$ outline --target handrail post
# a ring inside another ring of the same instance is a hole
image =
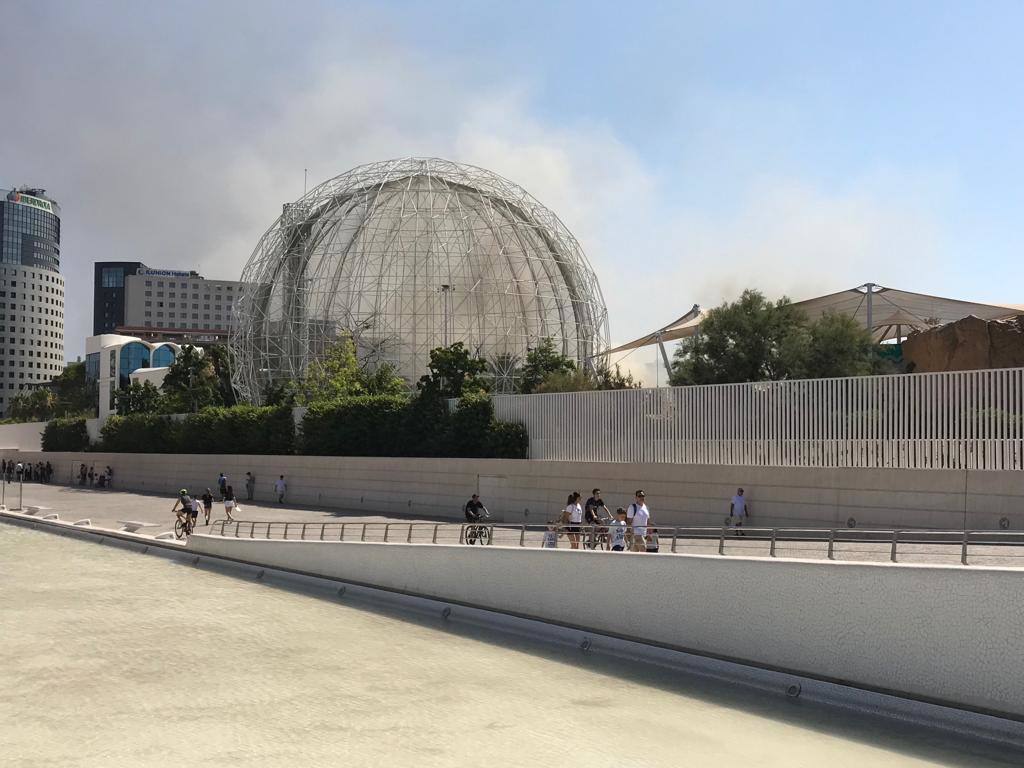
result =
[[[671,552],[674,553],[676,552],[676,545],[677,541],[678,527],[673,527],[672,531]]]
[[[319,539],[322,541],[324,540],[325,528],[326,523],[322,523],[321,526],[320,535]]]
[[[897,546],[899,534],[899,530],[894,530],[893,532],[890,557],[891,562],[897,562]]]
[[[234,537],[237,538],[239,537],[239,527],[240,527],[238,523],[235,523],[234,528]]]
[[[344,536],[345,528],[346,524],[342,522],[339,537],[339,541],[344,541]]]
[[[409,523],[409,529],[407,539],[407,543],[411,543],[412,541],[413,529],[413,523]]]
[[[964,565],[968,565],[968,549],[969,533],[965,530],[963,534],[962,544],[961,549],[961,563]]]
[[[360,541],[363,542],[365,541],[367,523],[364,522],[362,525],[362,528]]]
[[[494,537],[494,532],[495,528],[493,524],[489,525],[490,533],[487,544],[488,546],[493,545]]]
[[[385,524],[385,525],[383,541],[386,543],[388,542],[389,536],[390,523]]]
[[[439,526],[439,524],[435,524],[433,530],[432,540],[432,544],[436,544],[437,542],[437,537]]]
[[[250,525],[250,539],[253,539],[254,537],[255,521],[252,521]]]
[[[773,527],[771,531],[770,552],[770,557],[776,557],[776,545],[777,529]]]
[[[827,559],[834,560],[834,542],[836,530],[830,528],[829,534],[827,554]]]
[[[466,527],[464,523],[460,527],[460,533],[459,544],[461,545],[465,543],[465,539]]]
[[[272,524],[268,521],[266,524],[266,539],[270,539],[271,535],[270,533]]]
[[[286,522],[285,525],[283,538],[287,541],[288,536],[288,532],[290,524]]]
[[[521,525],[521,533],[519,542],[519,546],[522,547],[524,546],[525,542],[526,525],[525,523]]]
[[[727,527],[723,526],[721,530],[720,538],[719,543],[719,549],[718,551],[719,555],[724,555],[724,545]]]
[[[305,535],[307,527],[307,523],[303,523],[302,526],[300,534],[300,538],[301,540],[305,540]]]

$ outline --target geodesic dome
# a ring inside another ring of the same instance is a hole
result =
[[[512,391],[516,370],[530,347],[550,336],[562,353],[585,365],[608,348],[607,312],[598,282],[576,239],[553,213],[518,186],[486,170],[438,159],[407,158],[360,166],[317,186],[287,206],[257,246],[242,273],[243,297],[236,305],[236,325],[230,340],[236,357],[235,385],[246,400],[260,402],[267,385],[300,376],[328,345],[346,333],[354,339],[360,360],[369,366],[391,363],[411,386],[427,369],[430,349],[460,341],[491,364],[496,391]]]

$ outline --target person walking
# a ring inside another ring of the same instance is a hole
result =
[[[280,475],[274,484],[274,489],[277,496],[278,503],[282,505],[287,489],[287,485],[285,481],[284,475]]]
[[[236,506],[235,498],[232,486],[229,485],[225,487],[222,497],[224,502],[226,516],[228,520],[234,522],[236,518],[233,518],[232,513]]]
[[[256,481],[254,475],[250,472],[246,472],[246,493],[248,502],[254,500],[254,493]]]
[[[112,485],[112,481],[113,471],[110,465],[107,465],[105,469],[106,480],[106,484],[109,489]]]
[[[734,535],[745,536],[745,534],[742,530],[744,520],[750,516],[750,506],[744,494],[744,490],[742,487],[737,489],[736,495],[733,496],[730,502],[730,506],[729,515],[726,522],[729,528],[733,530]]]
[[[650,520],[650,512],[646,502],[646,496],[644,490],[640,489],[636,491],[634,502],[627,508],[627,518],[630,524],[632,537],[630,542],[632,551],[645,551],[645,541],[647,534],[647,527]]]
[[[563,520],[566,524],[566,534],[569,539],[571,549],[578,549],[580,544],[580,539],[581,527],[583,519],[583,511],[580,502],[581,495],[577,490],[568,495],[567,504],[563,514]]]
[[[592,496],[587,500],[584,506],[584,518],[589,529],[588,546],[591,550],[597,549],[598,545],[607,546],[607,531],[604,527],[605,520],[611,516],[602,496],[600,489],[596,488],[592,492]]]
[[[621,552],[625,550],[627,532],[626,511],[623,507],[618,507],[615,514],[615,518],[608,524],[608,543],[612,552]]]
[[[89,486],[94,486],[95,482],[96,474],[94,465],[90,465],[88,472],[88,482]]]
[[[222,471],[219,475],[217,482],[219,493],[222,499],[226,498],[225,497],[225,492],[228,486],[228,481],[226,476]]]
[[[213,500],[213,495],[211,489],[207,488],[201,498],[205,517],[205,525],[209,526],[212,510]]]

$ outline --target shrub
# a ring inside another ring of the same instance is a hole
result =
[[[185,418],[183,436],[187,436],[188,446],[182,445],[180,452],[199,452],[215,454],[289,454],[295,451],[295,430],[291,409],[285,406],[271,407],[260,407],[243,405],[232,407],[208,407]]]
[[[408,455],[404,450],[405,437],[403,428],[409,403],[408,398],[392,395],[365,395],[312,404],[303,416],[300,450],[305,455],[377,456]]]
[[[490,448],[489,439],[494,416],[493,402],[485,392],[470,392],[462,397],[450,419],[444,455],[472,458],[487,457]]]
[[[101,450],[111,452],[140,453],[177,453],[182,443],[182,422],[176,422],[167,416],[152,414],[134,414],[127,416],[111,416],[104,425],[101,431]],[[190,440],[190,447],[198,447],[196,441]]]
[[[42,432],[42,451],[83,451],[89,447],[89,439],[86,427],[86,418],[60,418],[49,421]]]
[[[527,430],[522,424],[500,421],[494,421],[490,427],[488,443],[487,458],[496,458],[523,459],[528,458],[529,441]]]

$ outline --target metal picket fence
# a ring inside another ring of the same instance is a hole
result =
[[[595,392],[494,396],[496,417],[523,424],[529,432],[531,460],[815,467],[1024,470],[1024,368],[977,371],[877,376]]]

